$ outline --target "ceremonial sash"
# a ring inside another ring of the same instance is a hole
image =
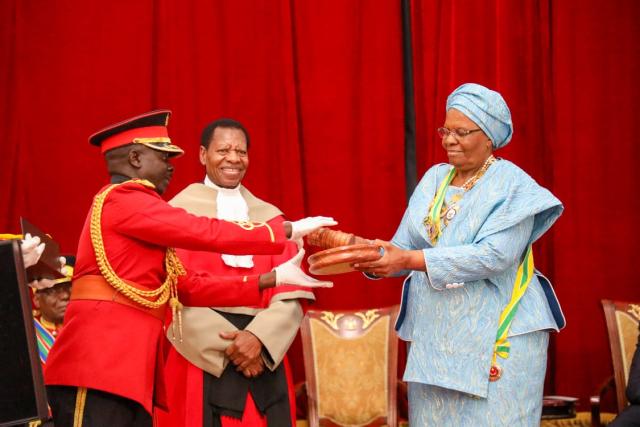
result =
[[[508,332],[522,297],[523,297],[534,274],[534,263],[532,250],[532,246],[529,245],[522,262],[518,268],[510,301],[503,310],[500,316],[498,328],[490,372],[490,381],[495,381],[500,378],[502,370],[497,364],[497,355],[505,359],[509,357],[510,349],[510,344],[507,340]]]
[[[40,359],[43,364],[45,364],[50,350],[54,342],[55,338],[38,320],[34,319],[34,323],[36,334],[38,350]]]
[[[456,172],[454,167],[452,167],[448,174],[442,182],[438,189],[430,207],[429,213],[425,219],[424,223],[427,228],[427,232],[432,245],[435,245],[441,234],[441,220],[440,215],[445,198],[446,190],[450,183],[453,179]]]
[[[440,185],[429,207],[429,211],[423,222],[426,227],[429,238],[433,246],[435,246],[442,232],[441,213],[445,198],[447,188],[456,174],[456,168],[452,167],[443,181]],[[475,174],[464,183],[460,187],[466,192],[473,188],[480,178],[485,174],[488,169],[497,159],[491,154],[485,161],[481,168],[475,172]],[[451,205],[445,214],[445,222],[450,221],[456,215],[458,208],[457,203],[463,195],[458,195],[457,198],[452,198]]]

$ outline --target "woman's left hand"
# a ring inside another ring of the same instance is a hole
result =
[[[371,243],[380,247],[384,250],[384,254],[379,260],[371,262],[364,262],[353,264],[353,266],[356,270],[374,275],[380,277],[388,277],[399,271],[404,270],[408,268],[406,264],[409,251],[404,250],[397,247],[387,241],[380,240],[376,240]]]

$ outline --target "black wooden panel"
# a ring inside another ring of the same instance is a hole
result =
[[[0,242],[0,426],[7,426],[19,424],[35,419],[46,419],[47,415],[46,398],[42,372],[38,354],[31,310],[30,290],[28,288],[18,241]]]

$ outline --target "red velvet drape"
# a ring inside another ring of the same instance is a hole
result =
[[[403,109],[400,8],[396,3],[326,1],[322,2],[262,1],[116,1],[97,4],[71,0],[62,4],[16,1],[2,2],[0,30],[0,74],[1,111],[7,120],[0,120],[1,155],[0,230],[16,233],[20,214],[52,234],[66,252],[75,252],[77,239],[93,194],[108,179],[98,150],[88,145],[86,136],[105,125],[154,108],[171,108],[174,113],[169,123],[171,138],[188,153],[176,161],[176,174],[167,194],[168,198],[190,182],[203,179],[204,171],[197,159],[200,130],[211,120],[223,116],[236,118],[245,124],[251,135],[250,168],[244,183],[257,195],[276,204],[293,220],[308,215],[334,215],[341,229],[372,237],[390,238],[404,210]],[[335,278],[336,289],[318,291],[317,308],[361,308],[390,305],[399,301],[399,280],[375,284],[355,274]],[[303,376],[302,359],[293,357],[292,364],[297,378]],[[299,343],[293,349],[300,356]]]
[[[170,134],[188,153],[176,161],[177,171],[168,196],[204,175],[196,156],[200,129],[209,121],[223,115],[241,120],[251,132],[251,166],[245,183],[259,196],[278,204],[291,218],[319,214],[336,216],[342,229],[370,237],[390,238],[404,210],[402,30],[400,0],[307,2],[288,0],[239,1],[211,0],[116,1],[91,3],[81,1],[47,2],[5,0],[0,7],[0,232],[17,232],[20,214],[52,234],[67,253],[75,251],[77,238],[93,194],[107,179],[99,152],[85,142],[88,135],[106,124],[155,108],[171,108]],[[515,140],[498,154],[516,162],[561,198],[568,209],[556,227],[536,248],[537,264],[553,278],[570,324],[556,340],[551,375],[557,392],[585,396],[611,371],[599,298],[640,299],[632,269],[632,245],[639,232],[635,221],[639,202],[634,190],[634,165],[640,158],[635,136],[638,113],[633,104],[640,94],[635,78],[639,75],[640,5],[632,0],[571,2],[487,0],[413,1],[412,11],[419,173],[443,158],[433,129],[443,122],[445,96],[461,82],[474,81],[499,89],[510,104],[515,120]],[[399,281],[366,282],[356,274],[337,277],[335,289],[317,292],[319,308],[362,308],[398,303]],[[294,374],[301,376],[302,362],[293,356]]]

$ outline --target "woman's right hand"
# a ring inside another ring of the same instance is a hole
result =
[[[405,250],[397,247],[388,241],[376,240],[372,244],[379,246],[383,251],[383,256],[377,261],[356,263],[352,265],[356,270],[370,274],[379,277],[389,277],[400,271],[407,270],[411,270],[426,271],[426,267],[423,254],[421,250]]]

